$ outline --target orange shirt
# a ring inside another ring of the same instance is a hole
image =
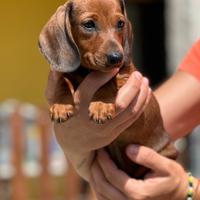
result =
[[[200,40],[198,40],[193,46],[186,56],[183,60],[180,66],[179,65],[179,69],[180,69],[189,73],[193,75],[199,80],[200,80]]]

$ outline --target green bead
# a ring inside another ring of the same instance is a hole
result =
[[[187,200],[193,200],[194,190],[193,188],[194,178],[190,172],[188,174],[188,189],[187,196]]]
[[[194,179],[192,176],[189,176],[189,183],[193,183]]]
[[[189,189],[188,192],[188,196],[193,196],[193,189]]]

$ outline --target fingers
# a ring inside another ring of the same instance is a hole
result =
[[[116,104],[116,108],[118,113],[121,112],[126,109],[129,105],[135,98],[139,92],[141,86],[142,80],[142,76],[139,72],[135,71],[137,72],[133,72],[129,78],[126,84],[121,87],[118,92],[115,103]]]
[[[124,194],[128,194],[130,189],[132,190],[136,190],[139,182],[141,182],[134,179],[132,179],[126,174],[123,171],[119,170],[109,157],[108,154],[101,150],[97,152],[99,153],[98,154],[97,159],[100,166],[104,174],[107,181],[109,182],[116,188]]]
[[[108,73],[96,72],[91,72],[84,80],[80,85],[74,94],[74,101],[77,108],[80,109],[80,113],[84,113],[87,112],[88,114],[88,110],[89,104],[93,96],[98,89],[112,78],[118,71],[118,69],[116,69]]]
[[[149,102],[151,98],[151,89],[149,88],[148,81],[145,77],[140,87],[140,91],[138,95],[137,94],[137,99],[132,102],[125,111],[116,116],[113,120],[107,122],[107,129],[109,133],[110,138],[107,138],[107,144],[108,144],[114,140],[118,135],[132,125],[140,116],[145,109]]]
[[[154,199],[150,197],[152,197],[152,190],[156,188],[157,191],[158,185],[160,188],[160,184],[162,181],[159,177],[157,180],[153,179],[149,181],[144,180],[138,180],[131,178],[126,174],[122,171],[118,169],[110,159],[106,153],[102,151],[98,151],[98,157],[97,155],[98,162],[105,176],[107,181],[109,182],[120,191],[121,191],[121,193],[125,195],[127,199]],[[155,190],[154,192],[157,194]]]
[[[151,98],[151,90],[149,87],[149,83],[148,79],[144,78],[143,78],[139,89],[139,93],[137,95],[135,91],[134,94],[128,95],[133,97],[135,94],[135,98],[132,101],[132,102],[125,111],[118,115],[113,119],[116,122],[114,123],[121,125],[116,128],[120,128],[121,131],[125,130],[128,127],[135,121],[137,120],[137,119],[145,109],[149,102]],[[122,98],[121,100],[123,100]],[[126,100],[126,97],[125,98]]]
[[[108,182],[107,182],[106,178],[105,178],[101,168],[99,165],[100,164],[96,161],[95,161],[92,167],[91,173],[92,173],[91,179],[90,181],[91,185],[95,192],[98,200],[126,200],[125,196],[119,191],[115,188]]]
[[[127,148],[127,155],[132,161],[148,168],[154,171],[155,172],[162,173],[163,175],[168,174],[170,163],[170,162],[172,163],[173,161],[166,158],[158,154],[158,153],[151,149],[143,146],[131,145]]]
[[[149,82],[147,78],[144,78],[141,86],[139,95],[137,101],[135,105],[133,105],[132,112],[135,113],[139,113],[137,112],[141,111],[143,112],[147,104],[148,104],[151,97],[151,89],[149,87]]]

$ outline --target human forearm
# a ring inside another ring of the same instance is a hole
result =
[[[165,128],[174,140],[180,137],[182,137],[190,131],[197,125],[199,124],[200,120],[199,111],[200,113],[200,82],[195,78],[191,75],[185,72],[181,71],[177,71],[174,76],[173,76],[160,87],[155,91],[155,95],[159,103],[164,123]]]

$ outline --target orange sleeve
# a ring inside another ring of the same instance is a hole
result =
[[[179,69],[189,73],[196,77],[200,82],[200,40],[198,40],[193,46],[186,56],[183,60],[179,67]]]

